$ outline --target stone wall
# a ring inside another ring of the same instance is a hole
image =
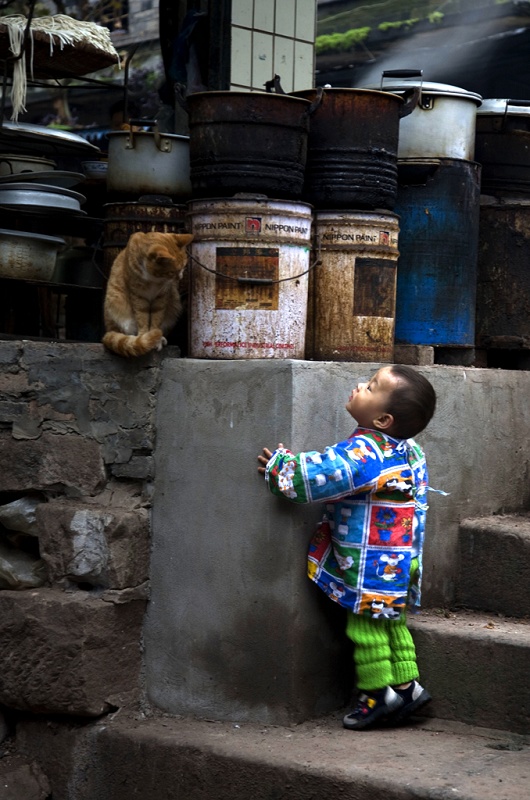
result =
[[[0,651],[2,655],[0,674],[0,707],[41,714],[93,718],[137,698],[140,692],[141,632],[149,585],[150,500],[152,492],[155,406],[161,359],[158,355],[131,361],[111,356],[98,344],[47,343],[23,341],[4,341],[0,343]]]

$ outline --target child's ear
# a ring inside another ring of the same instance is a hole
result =
[[[386,431],[390,429],[394,422],[394,418],[392,414],[384,412],[373,421],[374,428],[382,431]]]

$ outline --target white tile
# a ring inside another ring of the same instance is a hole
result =
[[[254,7],[253,0],[232,0],[232,16],[231,21],[233,25],[238,25],[251,28],[253,24],[253,11]]]
[[[271,80],[274,76],[273,53],[273,36],[257,32],[253,32],[253,38],[252,61],[252,88],[264,90],[264,86],[265,82]]]
[[[296,0],[296,20],[295,35],[297,39],[302,39],[309,42],[314,42],[316,25],[316,4],[315,0]]]
[[[254,0],[254,21],[253,25],[254,29],[260,30],[273,33],[274,29],[275,5],[275,0]]]
[[[277,0],[276,5],[275,32],[281,35],[294,38],[295,34],[296,0]]]
[[[231,36],[231,82],[250,86],[252,78],[252,32],[243,28],[232,27]]]
[[[291,92],[294,88],[293,84],[294,78],[294,39],[275,36],[274,41],[274,73],[279,75],[281,79],[281,86],[285,92]]]
[[[314,49],[313,45],[303,42],[295,41],[295,48],[294,77],[294,91],[298,91],[314,87]]]

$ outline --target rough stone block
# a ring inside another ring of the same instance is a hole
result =
[[[21,758],[16,756],[9,756],[0,762],[0,797],[4,800],[48,800],[51,796],[50,784],[46,776],[35,762],[27,763]]]
[[[133,456],[130,461],[124,464],[114,464],[111,470],[113,475],[117,477],[143,479],[143,480],[152,479],[154,476],[154,458],[150,456]]]
[[[149,570],[149,515],[143,507],[132,511],[58,500],[38,506],[37,513],[41,557],[48,563],[50,580],[55,581],[66,578],[79,583],[86,583],[106,588],[121,589],[138,585],[147,579]]]
[[[106,475],[98,443],[75,435],[55,435],[47,432],[35,440],[15,439],[4,431],[0,435],[0,475],[2,475],[2,491],[18,491],[60,489],[82,494],[93,494],[105,483]]]
[[[145,603],[140,601],[123,604],[109,603],[83,592],[67,593],[52,588],[24,592],[0,591],[0,651],[2,655],[2,668],[0,672],[0,703],[10,708],[46,714],[62,714],[89,717],[96,717],[131,700],[137,689],[141,662],[140,651],[141,630]]]

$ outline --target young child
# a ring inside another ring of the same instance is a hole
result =
[[[427,471],[424,453],[412,438],[427,426],[435,410],[436,396],[431,383],[411,367],[390,364],[378,370],[368,383],[361,383],[351,393],[345,408],[359,425],[348,439],[325,449],[323,453],[311,451],[294,455],[280,443],[274,453],[265,448],[257,460],[271,491],[297,503],[325,502],[324,515],[310,544],[308,556],[308,575],[330,598],[348,610],[346,635],[353,641],[359,695],[356,707],[342,719],[345,727],[354,730],[366,729],[382,718],[399,723],[432,698],[419,683],[414,642],[406,624],[405,607],[419,607],[422,550],[426,511]]]

